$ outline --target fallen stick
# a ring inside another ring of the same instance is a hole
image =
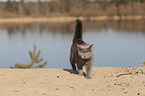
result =
[[[117,77],[119,77],[125,75],[136,75],[140,73],[143,74],[143,72],[144,71],[140,70],[136,72],[135,73],[131,72],[130,73],[122,74],[117,75]]]

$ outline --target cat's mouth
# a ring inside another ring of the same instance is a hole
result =
[[[91,58],[92,57],[87,57],[83,56],[85,57],[80,57],[80,59],[85,60],[90,60]]]

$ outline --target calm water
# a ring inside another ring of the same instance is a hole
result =
[[[67,23],[42,23],[20,24],[0,24],[0,62],[0,68],[8,68],[15,65],[15,63],[19,63],[26,64],[30,62],[30,58],[29,55],[28,50],[33,50],[33,46],[35,43],[37,47],[37,51],[40,50],[42,51],[41,55],[39,56],[45,58],[43,59],[49,63],[44,67],[47,68],[71,68],[69,61],[70,48],[71,46],[73,35],[75,24],[74,22],[71,22]],[[141,20],[137,21],[106,21],[92,22],[88,21],[84,22],[83,27],[84,27],[83,31],[84,31],[83,37],[86,42],[91,44],[92,42],[94,45],[94,57],[93,66],[98,67],[126,67],[135,66],[142,63],[143,60],[145,60],[145,22],[144,20]]]

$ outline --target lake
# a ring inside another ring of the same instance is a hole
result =
[[[70,49],[72,42],[73,34],[75,26],[75,22],[61,22],[55,23],[49,22],[47,23],[29,23],[25,24],[21,23],[7,24],[0,24],[0,68],[8,68],[15,65],[15,63],[28,64],[30,61],[30,57],[28,51],[29,50],[33,50],[34,43],[37,47],[37,53],[40,49],[41,51],[40,57],[44,59],[42,63],[47,60],[48,64],[43,68],[71,68],[69,60],[70,50]],[[132,20],[134,21],[127,20],[123,20],[125,21],[84,21],[83,24],[83,37],[84,41],[90,44],[93,44],[94,56],[93,66],[96,67],[135,67],[139,65],[140,64],[142,64],[145,59],[145,20]]]

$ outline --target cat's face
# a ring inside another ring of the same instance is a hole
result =
[[[81,45],[77,45],[78,49],[78,55],[79,55],[81,59],[90,59],[93,53],[92,48],[93,50],[92,46],[93,48],[93,44],[91,45],[85,46]]]

